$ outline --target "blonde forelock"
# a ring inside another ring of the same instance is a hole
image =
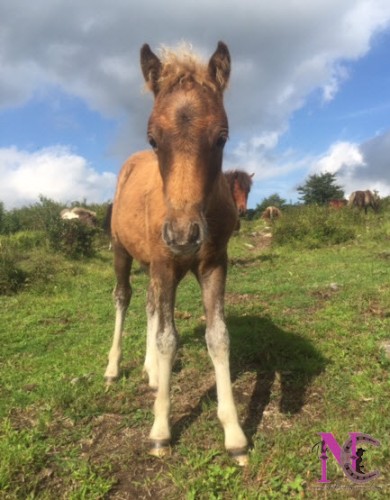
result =
[[[196,82],[202,85],[207,86],[214,91],[217,89],[215,84],[209,76],[208,68],[208,64],[203,61],[198,55],[194,53],[190,44],[182,42],[175,48],[171,48],[164,45],[159,48],[158,53],[160,60],[162,64],[162,68],[158,84],[161,91],[172,88],[183,81],[191,79]]]

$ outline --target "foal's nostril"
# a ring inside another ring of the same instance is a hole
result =
[[[180,225],[177,221],[166,220],[162,229],[162,238],[165,243],[173,252],[178,254],[193,253],[197,251],[202,241],[203,232],[200,224],[196,222],[188,223]]]
[[[201,237],[201,232],[200,225],[197,223],[192,223],[190,228],[189,237],[189,243],[198,243]]]
[[[163,227],[163,240],[169,245],[173,243],[174,241],[174,237],[172,228],[170,223],[166,221]]]

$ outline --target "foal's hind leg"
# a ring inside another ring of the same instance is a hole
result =
[[[108,385],[119,377],[119,370],[121,358],[121,342],[125,317],[128,306],[130,302],[132,292],[129,280],[132,262],[132,257],[123,249],[119,247],[114,247],[114,265],[117,282],[113,293],[115,301],[116,313],[114,334],[112,346],[109,353],[109,361],[105,373],[105,378]]]
[[[230,374],[229,359],[229,337],[224,318],[224,292],[226,277],[226,258],[216,266],[200,269],[197,274],[201,284],[206,318],[206,338],[208,351],[213,363],[215,371],[218,401],[218,417],[224,429],[225,437],[225,446],[227,450],[239,465],[245,465],[247,461],[247,440],[239,423],[233,396]]]

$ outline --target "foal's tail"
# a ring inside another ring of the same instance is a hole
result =
[[[107,209],[105,217],[103,223],[103,229],[107,236],[111,239],[111,221],[112,215],[113,203],[109,203],[107,207]]]

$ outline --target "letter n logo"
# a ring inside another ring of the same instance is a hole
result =
[[[322,463],[321,470],[321,478],[318,482],[323,483],[327,483],[331,482],[327,478],[327,459],[328,461],[327,451],[330,451],[347,478],[354,482],[359,483],[367,482],[381,475],[378,471],[367,472],[363,472],[362,456],[366,450],[359,447],[357,450],[357,445],[365,444],[369,444],[373,446],[380,446],[379,441],[366,434],[351,432],[350,437],[341,447],[331,433],[319,433],[321,437],[321,452],[320,459]]]

